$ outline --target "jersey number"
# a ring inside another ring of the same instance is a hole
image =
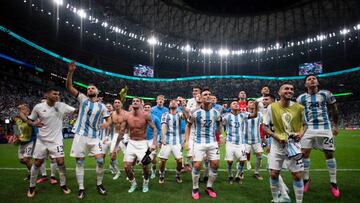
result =
[[[210,127],[212,123],[212,120],[204,120],[203,128],[204,127]]]
[[[58,147],[57,145],[57,152],[59,153],[63,153],[64,152],[63,145],[59,145]]]
[[[329,145],[330,144],[334,144],[334,142],[333,138],[331,138],[325,137],[324,140],[324,144]]]

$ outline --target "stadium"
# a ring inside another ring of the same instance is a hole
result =
[[[334,202],[356,202],[360,197],[360,164],[357,156],[360,152],[360,22],[360,2],[356,0],[242,0],[100,0],[3,0],[0,9],[0,81],[1,85],[0,116],[0,173],[1,197],[7,202],[116,202]]]

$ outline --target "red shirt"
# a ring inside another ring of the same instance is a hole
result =
[[[247,107],[246,103],[248,102],[239,100],[238,102],[239,108],[238,110],[241,112],[246,112],[247,111]]]

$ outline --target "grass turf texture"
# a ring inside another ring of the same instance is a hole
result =
[[[309,192],[304,194],[304,202],[353,202],[360,198],[359,187],[360,189],[360,166],[358,154],[360,154],[360,131],[341,131],[340,135],[336,139],[336,152],[337,166],[340,170],[337,174],[339,186],[342,194],[340,200],[335,200],[331,195],[329,191],[329,175],[326,168],[324,155],[319,151],[314,150],[311,155],[311,169],[326,169],[324,170],[314,170],[310,172],[311,180]],[[175,183],[175,173],[173,170],[166,172],[165,184],[160,185],[158,182],[158,176],[154,179],[150,179],[150,190],[147,194],[141,192],[142,181],[140,167],[136,166],[136,177],[138,184],[138,190],[131,194],[128,194],[129,183],[125,178],[125,174],[123,170],[120,178],[116,181],[112,180],[112,175],[106,170],[104,177],[104,185],[108,192],[108,196],[102,196],[98,194],[95,187],[96,183],[95,164],[94,158],[87,158],[85,162],[85,178],[86,198],[81,201],[90,202],[192,202],[191,193],[192,186],[190,173],[182,173],[183,183],[179,184]],[[69,156],[70,149],[72,140],[65,140],[65,144],[67,175],[67,185],[73,192],[69,195],[63,195],[59,188],[59,185],[53,186],[48,182],[42,183],[37,185],[35,197],[31,199],[27,198],[26,194],[28,186],[28,181],[23,180],[26,174],[24,166],[19,163],[17,157],[17,147],[10,145],[0,145],[0,151],[1,155],[0,164],[0,197],[7,202],[79,202],[76,198],[78,190],[75,175],[75,160]],[[218,196],[216,199],[212,199],[204,193],[205,183],[200,183],[200,198],[199,202],[270,202],[272,198],[271,196],[267,172],[263,170],[260,174],[264,177],[264,181],[259,181],[252,177],[253,171],[246,171],[244,180],[242,184],[236,184],[228,185],[227,180],[226,163],[223,161],[225,153],[223,145],[221,152],[221,159],[220,170],[214,188]],[[292,187],[292,178],[288,171],[283,171],[282,174],[286,183],[290,189],[290,196],[294,202],[294,197]],[[167,169],[175,169],[175,162],[173,158],[170,158],[167,164]],[[262,169],[265,169],[267,159],[263,159]],[[105,160],[107,170],[109,163],[109,155]],[[252,166],[254,167],[255,156],[252,154]],[[119,162],[120,168],[123,169],[123,163]],[[49,162],[47,162],[48,176],[49,174]],[[357,169],[347,171],[342,169]],[[118,160],[123,160],[121,155]],[[233,166],[235,172],[235,163]]]

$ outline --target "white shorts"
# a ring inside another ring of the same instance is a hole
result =
[[[327,130],[316,130],[308,129],[301,140],[301,144],[302,148],[309,149],[317,149],[324,150],[335,151],[335,141],[333,137],[332,131],[331,129]]]
[[[194,143],[192,139],[190,138],[189,137],[188,146],[187,157],[193,157],[194,155],[194,149],[193,151],[194,147]]]
[[[263,151],[263,149],[261,143],[257,143],[255,144],[245,144],[245,149],[246,153],[250,153],[251,152],[251,148],[254,152],[255,153],[262,153]]]
[[[125,151],[124,160],[126,162],[133,162],[136,160],[140,162],[145,155],[145,154],[148,149],[148,144],[147,140],[137,140],[139,141],[133,140],[129,140]]]
[[[77,157],[81,158],[85,157],[86,153],[86,148],[88,152],[88,156],[94,156],[98,154],[104,154],[103,149],[102,142],[97,138],[93,138],[85,136],[79,135],[80,134],[75,134],[72,145],[71,150],[70,156],[73,157]]]
[[[283,167],[284,163],[284,161],[286,166],[290,172],[300,172],[304,170],[304,167],[302,159],[297,160],[288,158],[288,157],[284,151],[282,150],[277,150],[275,146],[271,146],[270,151],[270,152],[268,155],[269,169],[278,170],[280,171]]]
[[[43,141],[39,139],[37,139],[34,147],[33,154],[33,158],[38,159],[45,159],[49,156],[52,158],[58,158],[63,157],[65,156],[63,142],[62,140],[54,141],[56,142],[51,142]]]
[[[220,156],[219,147],[217,142],[212,142],[214,143],[204,144],[200,144],[194,143],[193,147],[194,152],[194,156],[193,160],[196,161],[203,161],[205,156],[211,161],[216,160],[220,160]]]
[[[234,159],[234,158],[238,161],[245,161],[246,159],[246,155],[245,146],[246,145],[242,144],[237,145],[232,143],[227,142],[226,145],[226,151],[225,160],[228,161],[233,161]]]
[[[34,142],[33,141],[25,144],[20,144],[18,148],[18,158],[20,159],[32,157],[33,153],[34,146]]]
[[[105,143],[104,145],[104,141],[101,140],[102,146],[102,150],[104,154],[111,154],[111,153],[110,149],[111,145],[112,142],[109,140],[105,142]]]
[[[182,158],[182,154],[181,150],[182,146],[179,144],[175,144],[177,145],[162,145],[161,149],[159,153],[158,157],[162,159],[166,159],[167,160],[170,154],[174,154],[172,155],[176,158],[174,159],[180,159]]]

